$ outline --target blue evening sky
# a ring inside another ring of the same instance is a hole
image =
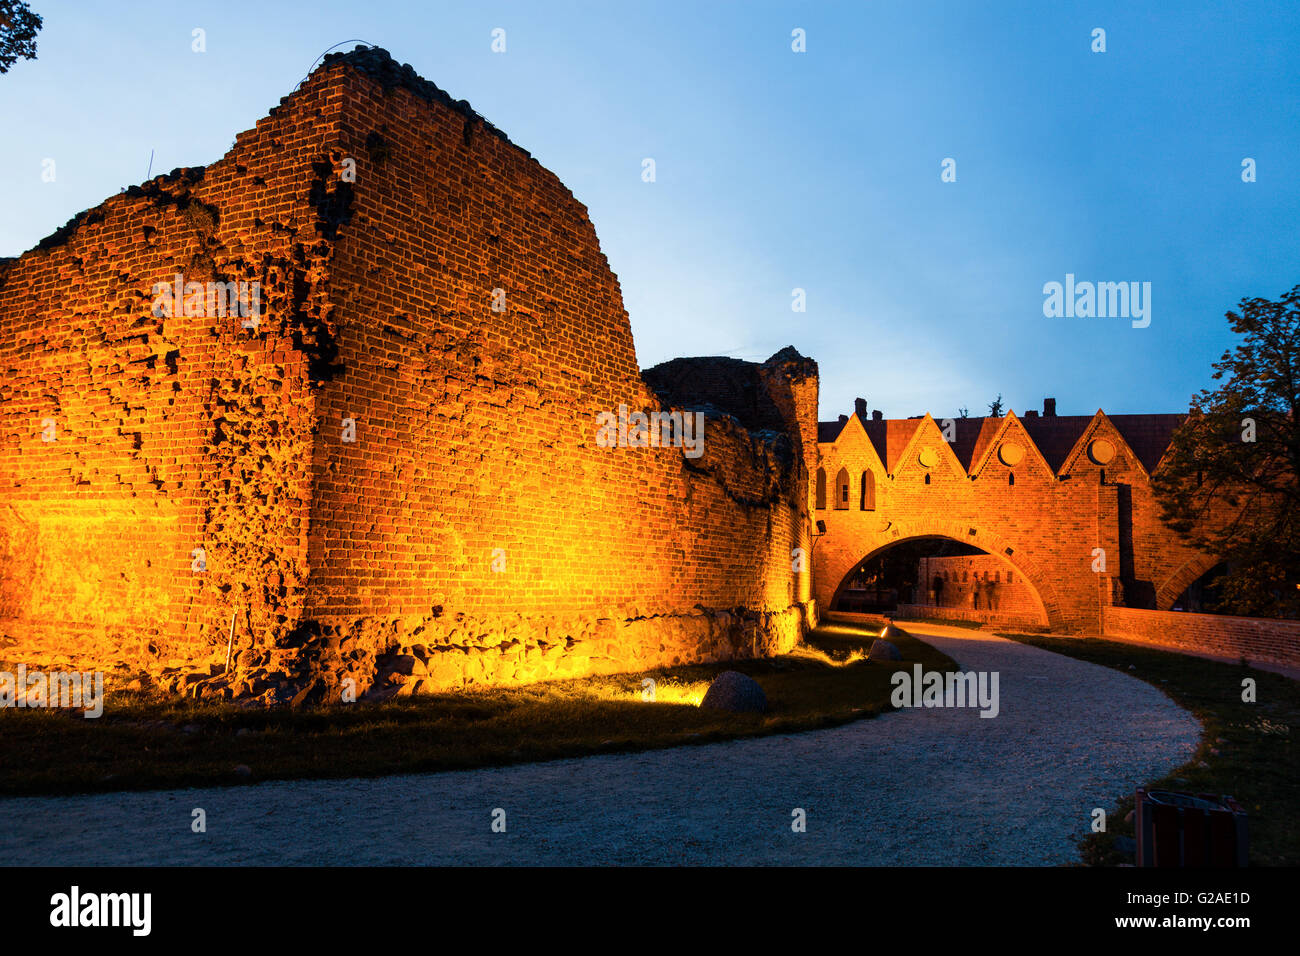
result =
[[[44,20],[36,61],[21,61],[0,80],[0,255],[19,255],[79,211],[144,178],[152,148],[154,172],[213,162],[292,88],[326,47],[354,37],[376,44],[476,109],[555,172],[587,207],[622,288],[643,368],[678,355],[725,354],[759,361],[789,343],[821,364],[821,418],[849,411],[858,394],[891,417],[983,411],[998,392],[1017,413],[1055,395],[1061,414],[1179,411],[1210,380],[1211,364],[1232,340],[1222,314],[1244,296],[1276,296],[1300,281],[1300,6],[1292,2],[941,3],[529,2],[109,2],[32,0]],[[1151,325],[1137,330],[1123,318],[1045,318],[1043,285],[1068,273],[1082,280],[1151,282]],[[940,182],[941,162],[956,160],[956,183]],[[206,29],[206,54],[190,50],[195,27]],[[806,30],[807,53],[790,50],[794,28]],[[807,312],[791,311],[794,288],[806,289]],[[1245,157],[1257,161],[1257,182],[1241,181]],[[1096,27],[1106,29],[1106,53],[1090,51]],[[56,182],[40,181],[44,158],[56,160]],[[496,27],[506,29],[506,53],[489,48]],[[645,157],[656,161],[657,182],[641,181]]]

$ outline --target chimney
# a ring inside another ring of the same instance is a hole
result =
[[[1043,405],[1043,417],[1052,417],[1056,416],[1056,398],[1045,398]]]
[[[872,421],[883,421],[883,412],[878,409],[872,411]]]
[[[838,416],[838,421],[841,425],[847,422],[849,416],[842,414]]]
[[[1025,416],[1027,418],[1037,418],[1039,415],[1039,411],[1030,409],[1026,411]]]
[[[867,408],[867,401],[863,398],[860,397],[855,399],[855,412],[859,418],[865,419]]]

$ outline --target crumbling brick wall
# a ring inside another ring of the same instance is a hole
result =
[[[419,649],[415,674],[431,689],[763,653],[790,646],[804,625],[809,579],[792,571],[791,551],[805,541],[807,486],[801,436],[815,433],[816,367],[795,354],[757,374],[783,411],[786,430],[750,431],[737,421],[710,417],[700,458],[676,448],[600,448],[595,416],[621,407],[656,412],[660,401],[641,379],[621,294],[584,209],[554,176],[470,110],[376,50],[331,57],[216,164],[163,177],[105,201],[17,260],[0,265],[0,483],[0,619],[9,657],[143,666],[155,672],[222,660],[233,613],[236,670],[226,692],[259,693],[269,672],[333,690],[344,674],[368,685],[379,653]],[[259,281],[261,313],[251,329],[237,317],[154,315],[154,284],[179,273],[188,281]],[[44,420],[53,419],[58,438],[43,441]]]
[[[806,475],[793,451],[800,424],[777,416],[743,423],[708,414],[701,458],[677,448],[601,448],[596,440],[598,414],[661,409],[659,398],[642,382],[621,293],[584,208],[554,175],[473,114],[379,56],[355,56],[335,64],[346,117],[338,152],[357,163],[352,208],[331,275],[339,369],[319,390],[308,617],[351,648],[367,653],[406,647],[420,660],[413,675],[431,687],[504,682],[762,653],[789,646],[799,632],[808,589],[792,576],[791,553],[806,533]],[[344,419],[354,422],[356,441],[343,441]],[[747,363],[745,378],[758,381],[758,367]]]
[[[245,133],[226,157],[206,169],[179,170],[107,199],[7,266],[0,282],[0,584],[0,614],[7,640],[28,657],[66,657],[160,667],[222,655],[230,612],[238,611],[238,629],[274,641],[295,626],[305,588],[314,396],[309,384],[328,310],[325,279],[332,248],[325,236],[335,184],[325,144],[334,138],[338,97],[318,81]],[[154,283],[186,281],[258,282],[261,324],[245,329],[239,316],[190,315],[159,302]]]

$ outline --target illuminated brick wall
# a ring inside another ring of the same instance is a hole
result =
[[[10,656],[140,662],[153,669],[220,652],[231,610],[238,609],[240,631],[276,639],[297,621],[305,590],[314,398],[308,383],[320,324],[327,312],[324,278],[333,248],[322,238],[337,188],[325,145],[335,134],[339,95],[317,80],[238,139],[230,154],[207,169],[178,170],[104,201],[16,260],[0,264],[0,617]],[[154,285],[181,273],[186,281],[259,281],[261,328],[244,329],[239,318],[155,314]],[[193,571],[201,547],[207,571]]]
[[[1000,560],[989,555],[923,557],[919,560],[917,571],[918,592],[913,599],[915,604],[932,605],[939,611],[946,609],[972,613],[965,615],[975,619],[985,616],[995,619],[1013,618],[1035,624],[1046,623],[1044,612],[1033,591],[1019,575]],[[936,579],[943,579],[941,588],[935,584]]]
[[[679,448],[599,447],[598,414],[660,410],[660,397],[642,380],[619,287],[584,209],[557,178],[468,109],[377,52],[333,56],[218,163],[111,198],[42,248],[0,266],[0,369],[4,370],[0,524],[0,610],[11,656],[119,658],[153,667],[222,657],[232,611],[239,671],[294,653],[315,659],[327,684],[355,662],[412,642],[427,648],[429,689],[767,653],[791,645],[804,627],[810,574],[793,572],[791,550],[806,543],[807,464],[815,456],[816,366],[790,349],[742,374],[758,386],[767,417],[746,423],[708,406],[701,457]],[[153,317],[153,283],[179,272],[194,280],[243,278],[262,282],[260,326],[248,330],[237,317]],[[44,418],[57,422],[57,441],[42,441]],[[206,571],[191,570],[196,547],[206,550]]]
[[[1237,659],[1244,658],[1251,662],[1270,662],[1300,669],[1300,622],[1294,621],[1115,607],[1106,607],[1104,613],[1105,635],[1180,651],[1194,651]]]
[[[952,539],[983,550],[1026,585],[1041,602],[1051,626],[1074,631],[1100,632],[1102,608],[1115,604],[1168,608],[1188,585],[1217,562],[1187,547],[1160,521],[1149,479],[1180,417],[1175,415],[1056,416],[1051,405],[1047,414],[954,420],[945,432],[944,420],[867,418],[859,413],[820,427],[820,464],[827,486],[826,507],[814,513],[828,528],[815,547],[814,576],[819,606],[829,608],[846,575],[868,557],[898,542],[932,537]],[[837,480],[842,470],[849,482],[848,507],[838,509]],[[875,490],[871,508],[863,508],[863,474],[870,472]]]

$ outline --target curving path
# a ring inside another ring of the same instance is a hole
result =
[[[248,787],[0,800],[0,860],[9,865],[372,864],[570,865],[629,864],[1050,865],[1074,861],[1094,807],[1111,808],[1119,796],[1188,760],[1200,736],[1199,722],[1155,688],[1125,674],[970,630],[919,623],[906,628],[956,659],[963,669],[1000,672],[1000,715],[983,720],[976,709],[923,709],[898,712],[828,730],[632,754],[603,756],[471,771],[346,780],[270,782]],[[206,809],[207,833],[190,832],[191,810]],[[791,832],[791,810],[806,809],[807,832]],[[490,832],[491,812],[506,809],[506,833]]]

